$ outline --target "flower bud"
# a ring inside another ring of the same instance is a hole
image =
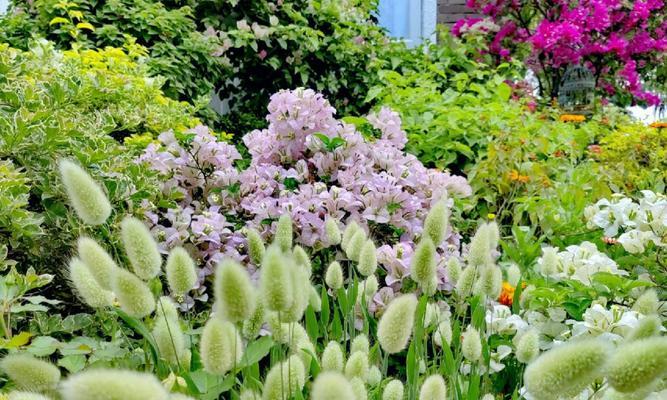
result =
[[[344,355],[341,349],[340,344],[334,341],[330,341],[325,348],[322,354],[321,366],[323,371],[333,371],[342,372],[344,363]]]
[[[368,239],[364,244],[360,252],[359,256],[359,260],[357,265],[357,269],[360,274],[365,277],[373,274],[377,267],[376,248],[372,240]]]
[[[423,237],[428,237],[435,246],[439,246],[443,242],[448,226],[448,221],[449,213],[446,202],[446,199],[440,199],[431,209],[424,222],[424,228]]]
[[[335,371],[324,371],[318,375],[313,384],[311,396],[311,400],[341,400],[346,399],[353,400],[355,396],[350,383],[343,375]]]
[[[339,229],[338,224],[333,218],[327,218],[325,224],[325,231],[327,242],[330,246],[335,246],[341,243],[341,233]]]
[[[104,289],[110,291],[112,283],[112,275],[117,266],[116,264],[109,254],[97,243],[93,240],[87,237],[80,237],[77,243],[79,257],[88,268],[91,274],[100,286]]]
[[[442,348],[444,342],[448,347],[451,343],[452,337],[452,332],[451,323],[449,319],[441,321],[433,334],[433,340],[436,345]]]
[[[114,272],[113,283],[113,291],[116,295],[122,310],[133,317],[142,318],[152,313],[155,309],[156,303],[150,288],[140,279],[130,272],[124,269],[119,268]]]
[[[260,234],[254,229],[251,228],[247,230],[246,235],[248,247],[248,254],[252,262],[256,265],[260,265],[262,261],[265,251],[265,246],[262,238]]]
[[[461,264],[457,257],[452,257],[447,260],[446,265],[446,270],[449,278],[453,283],[457,283],[462,273]]]
[[[177,296],[182,296],[188,293],[195,285],[197,281],[197,274],[195,264],[194,262],[186,250],[181,247],[175,247],[170,251],[165,268],[168,285],[172,293]]]
[[[625,393],[637,391],[649,385],[664,375],[667,370],[667,337],[652,337],[650,338],[637,340],[621,345],[614,353],[610,359],[606,370],[606,374],[609,384],[617,391]]]
[[[206,372],[216,375],[223,375],[229,371],[241,361],[243,350],[243,344],[239,335],[235,327],[232,323],[215,318],[211,318],[204,327],[201,338],[200,349],[202,363]]]
[[[420,390],[419,396],[419,400],[447,400],[447,391],[444,379],[441,375],[431,375],[425,379]]]
[[[292,249],[293,227],[293,222],[291,216],[286,212],[280,216],[277,224],[274,239],[274,243],[284,252],[288,252]]]
[[[355,337],[351,344],[350,349],[350,354],[357,352],[362,352],[368,355],[370,350],[370,345],[368,337],[362,333]]]
[[[152,375],[145,373],[124,370],[95,368],[71,375],[63,383],[61,387],[61,393],[63,400],[119,399],[128,400],[169,400],[169,395],[160,382]]]
[[[382,396],[382,400],[403,400],[404,394],[404,387],[403,383],[399,380],[393,378],[385,387]]]
[[[293,398],[297,392],[301,392],[305,383],[305,370],[301,360],[298,356],[292,355],[286,360],[273,366],[269,371],[264,382],[264,387],[263,400],[280,400]]]
[[[434,294],[435,286],[431,284],[436,280],[436,249],[433,243],[429,237],[423,237],[415,251],[411,261],[411,278],[417,283],[428,296]],[[429,291],[426,290],[428,287]]]
[[[659,307],[659,301],[657,293],[654,289],[648,289],[636,300],[632,308],[635,311],[645,315],[657,314]]]
[[[387,307],[378,324],[377,334],[380,345],[384,351],[390,354],[397,353],[405,349],[410,339],[412,333],[414,322],[414,318],[417,305],[417,297],[413,294],[404,294],[391,301]]]
[[[112,306],[114,298],[113,293],[102,288],[92,274],[89,269],[81,260],[74,258],[69,263],[69,278],[73,285],[79,297],[89,306],[93,308],[99,308]]]
[[[537,398],[554,400],[563,397],[575,396],[599,377],[608,353],[608,348],[605,342],[594,339],[589,339],[567,343],[554,348],[544,353],[527,366],[524,375],[524,384],[529,394]]]
[[[121,239],[134,273],[140,278],[144,280],[149,280],[155,277],[160,271],[162,261],[157,244],[146,226],[140,221],[133,217],[126,217],[121,223]]]
[[[71,161],[62,159],[59,163],[59,170],[67,195],[72,206],[79,217],[85,223],[91,225],[99,225],[105,222],[110,215],[112,210],[111,205],[102,188],[83,168]]]
[[[217,311],[221,314],[223,318],[234,323],[246,320],[252,316],[256,306],[256,292],[250,280],[250,277],[246,269],[236,262],[230,259],[226,259],[221,262],[217,268],[214,293],[217,304]]]
[[[345,367],[345,376],[349,379],[356,378],[360,378],[363,382],[367,382],[369,371],[368,354],[360,351],[352,353],[352,354],[347,361]]]
[[[637,326],[628,334],[627,341],[630,341],[648,338],[654,336],[658,336],[662,327],[662,322],[659,316],[655,315],[651,315],[640,319]]]
[[[347,252],[349,244],[356,233],[362,229],[358,225],[354,220],[348,224],[343,233],[341,241],[341,248],[346,252]]]
[[[516,346],[516,357],[519,362],[527,364],[534,360],[538,356],[540,351],[539,346],[539,336],[538,331],[534,329],[531,329],[526,332],[520,337]]]
[[[11,354],[4,357],[0,362],[0,368],[14,383],[18,389],[40,392],[47,392],[55,389],[59,382],[61,377],[59,369],[51,363],[36,358],[28,354]]]
[[[325,282],[330,289],[337,290],[344,286],[343,285],[344,277],[343,279],[343,274],[341,266],[337,261],[333,261],[327,269],[325,277]]]
[[[468,327],[462,336],[461,350],[464,358],[473,363],[479,361],[481,358],[482,352],[482,348],[480,335],[478,331],[472,326],[468,326]]]
[[[292,305],[294,301],[294,292],[292,280],[290,260],[282,254],[280,247],[272,246],[267,249],[264,259],[262,263],[260,281],[261,291],[267,309],[272,311],[283,312],[288,310]]]

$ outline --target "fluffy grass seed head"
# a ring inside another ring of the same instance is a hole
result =
[[[251,389],[242,389],[239,396],[239,400],[261,400],[261,394]]]
[[[325,348],[322,354],[321,361],[322,370],[327,371],[333,371],[342,372],[344,365],[345,361],[343,352],[339,343],[334,341],[330,341]]]
[[[150,289],[144,282],[135,275],[124,269],[119,268],[114,272],[113,283],[113,292],[115,293],[122,310],[134,317],[138,318],[142,318],[150,314],[155,310],[156,302]]]
[[[293,398],[297,392],[301,392],[305,383],[305,370],[302,362],[298,356],[292,355],[286,360],[276,364],[270,369],[265,379],[262,400],[281,400]]]
[[[157,301],[156,308],[156,312],[158,319],[163,319],[169,321],[179,321],[179,313],[174,302],[170,297],[166,296],[161,296]]]
[[[500,295],[502,288],[502,270],[494,264],[488,264],[481,267],[479,280],[475,283],[474,292],[477,295],[485,295],[492,299],[497,299]]]
[[[621,345],[610,358],[606,370],[606,376],[609,383],[616,391],[625,393],[637,391],[653,383],[658,379],[667,375],[667,337],[652,337],[634,341]]]
[[[381,318],[378,324],[377,334],[380,345],[384,351],[390,354],[397,353],[405,349],[410,339],[412,332],[414,323],[415,313],[418,301],[414,294],[404,294],[391,301]]]
[[[348,359],[345,365],[345,370],[344,368],[345,376],[349,379],[355,378],[360,378],[363,382],[367,381],[369,373],[369,369],[368,354],[362,351],[358,351],[353,353]]]
[[[263,325],[265,321],[265,307],[263,301],[257,301],[255,309],[251,317],[243,322],[242,333],[244,338],[250,341],[258,336]]]
[[[290,322],[296,322],[301,320],[309,302],[311,283],[309,279],[310,275],[310,270],[306,270],[304,267],[296,265],[293,262],[289,271],[292,284],[293,293],[291,306],[281,315],[283,321]]]
[[[369,370],[368,381],[367,380],[368,385],[372,387],[377,387],[375,386],[379,385],[382,380],[382,373],[379,368],[375,365],[372,365]]]
[[[100,286],[106,290],[112,290],[112,277],[114,270],[118,267],[110,255],[96,242],[92,239],[87,237],[80,237],[77,242],[77,246],[79,258],[88,266],[90,272]]]
[[[310,258],[304,249],[300,245],[296,245],[292,251],[292,255],[297,265],[304,267],[310,274],[312,268]]]
[[[365,334],[361,333],[354,338],[350,346],[350,353],[361,352],[366,353],[364,354],[369,354],[370,348],[370,343],[368,338]]]
[[[355,221],[351,221],[346,227],[343,233],[341,240],[341,247],[346,253],[350,242],[353,237],[361,228]]]
[[[648,289],[636,300],[632,308],[635,311],[645,315],[657,314],[659,307],[659,301],[657,293],[654,289]]]
[[[28,390],[38,392],[46,392],[54,390],[60,381],[61,375],[59,369],[52,364],[46,361],[38,359],[31,355],[27,354],[11,354],[4,357],[0,362],[0,369],[13,381],[17,388],[24,390]]]
[[[447,260],[445,265],[447,273],[449,278],[453,283],[457,283],[460,277],[462,272],[461,263],[457,257],[452,257]]]
[[[447,400],[447,391],[445,381],[441,375],[431,375],[425,379],[421,387],[419,395],[419,400]]]
[[[197,281],[197,273],[194,260],[193,260],[185,249],[181,247],[175,247],[170,251],[165,267],[167,282],[172,293],[177,296],[183,296],[189,292],[195,285]]]
[[[321,312],[321,309],[322,303],[320,294],[316,288],[312,285],[310,285],[309,296],[308,304],[312,307],[315,312]]]
[[[274,243],[278,245],[280,249],[284,252],[288,252],[292,249],[293,229],[293,222],[291,217],[288,212],[284,212],[280,217],[277,224],[274,239]]]
[[[248,248],[248,254],[250,258],[251,262],[257,265],[261,264],[265,251],[265,247],[264,242],[261,236],[258,231],[252,228],[248,228],[246,232],[246,236]]]
[[[340,230],[337,221],[330,217],[325,220],[325,231],[327,243],[331,246],[335,246],[341,243],[342,238]]]
[[[445,319],[439,323],[437,329],[433,333],[433,341],[437,346],[442,348],[443,344],[450,345],[452,340],[452,332],[451,323],[449,319]]]
[[[477,267],[484,266],[491,263],[491,245],[488,224],[481,224],[471,240],[468,250],[467,261],[468,267],[473,266]]]
[[[34,392],[20,391],[13,391],[8,394],[7,400],[52,400],[48,397]]]
[[[488,236],[489,250],[494,250],[498,247],[500,239],[500,232],[499,227],[496,221],[491,221],[486,223],[486,233]]]
[[[358,287],[357,298],[356,300],[358,304],[364,304],[364,300],[367,307],[377,291],[379,287],[379,283],[375,275],[371,275],[359,283]]]
[[[157,320],[152,332],[155,341],[161,358],[165,360],[170,364],[175,366],[183,363],[186,349],[186,339],[178,321],[171,319],[161,318]]]
[[[418,283],[422,290],[428,295],[434,294],[435,289],[435,285],[431,284],[436,280],[436,249],[434,244],[428,236],[422,238],[412,257],[411,264],[411,276],[414,281]]]
[[[311,400],[354,400],[355,396],[351,384],[340,372],[328,370],[325,370],[318,375],[313,384],[311,395]]]
[[[243,350],[243,344],[239,335],[234,325],[230,322],[221,320],[217,318],[211,318],[204,327],[201,338],[200,347],[201,359],[205,371],[215,375],[223,375],[230,370],[241,361]]]
[[[639,319],[637,326],[628,334],[627,339],[628,341],[632,341],[636,340],[643,339],[659,335],[662,327],[662,323],[661,318],[657,315],[652,315]]]
[[[69,200],[76,213],[82,221],[89,225],[99,225],[105,222],[110,215],[112,210],[111,205],[102,188],[82,167],[72,161],[63,159],[59,163],[59,171]]]
[[[369,276],[375,273],[377,266],[376,246],[370,238],[364,244],[359,254],[359,258],[357,266],[357,269],[360,274],[365,277]]]
[[[367,390],[364,381],[357,377],[353,377],[350,381],[351,386],[354,393],[354,400],[367,400],[368,396]]]
[[[63,400],[162,400],[169,400],[169,394],[156,377],[150,374],[124,370],[95,368],[83,371],[70,376],[62,384],[60,390]]]
[[[605,342],[595,339],[587,339],[567,343],[553,348],[542,354],[527,366],[524,375],[524,384],[529,394],[539,400],[554,400],[568,396],[574,396],[579,393],[600,376],[607,358],[609,348]]]
[[[445,198],[438,201],[430,210],[424,222],[424,226],[423,237],[428,237],[435,246],[439,246],[444,240],[448,225],[449,211],[447,207],[447,199]]]
[[[468,265],[461,273],[460,277],[456,284],[456,291],[461,298],[466,298],[471,294],[477,280],[479,266]]]
[[[291,270],[291,260],[283,254],[279,247],[275,246],[270,246],[267,250],[263,260],[260,275],[260,291],[265,302],[266,308],[271,311],[284,312],[288,310],[294,304],[294,291]]]
[[[559,264],[558,249],[554,247],[544,247],[542,256],[541,261],[540,273],[545,276],[551,276],[557,273]]]
[[[113,303],[114,297],[113,293],[102,288],[94,277],[87,265],[78,258],[73,258],[69,263],[69,278],[82,301],[92,308],[99,308],[111,306]]]
[[[349,259],[358,263],[359,257],[363,248],[366,243],[367,239],[366,233],[362,229],[358,229],[354,235],[351,239],[347,247],[346,254]]]
[[[325,282],[328,287],[334,290],[337,290],[343,287],[343,283],[344,281],[342,268],[339,262],[333,261],[328,267],[325,276]]]
[[[134,273],[140,278],[144,280],[149,280],[155,277],[160,271],[162,261],[158,246],[151,233],[144,223],[134,217],[128,216],[121,223],[121,239]]]
[[[521,336],[518,340],[516,347],[516,357],[519,362],[527,364],[531,362],[538,356],[540,351],[539,344],[539,332],[535,329],[530,329]]]
[[[392,379],[385,387],[382,393],[382,400],[403,400],[404,396],[404,386],[401,381],[396,379]]]
[[[479,361],[481,358],[482,352],[482,348],[480,334],[478,330],[473,327],[469,325],[466,330],[462,335],[461,351],[465,359],[473,363]]]
[[[215,299],[217,303],[217,312],[225,319],[235,323],[251,318],[255,310],[256,304],[256,291],[251,282],[250,277],[246,269],[235,261],[229,259],[225,259],[218,265],[216,273],[214,293]]]
[[[507,269],[506,273],[507,277],[507,280],[509,284],[515,287],[518,285],[519,281],[521,278],[522,273],[518,265],[514,263],[512,263]]]

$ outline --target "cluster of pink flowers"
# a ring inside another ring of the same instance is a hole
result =
[[[205,127],[194,129],[186,138],[177,140],[170,131],[159,136],[160,144],[152,144],[138,160],[159,173],[163,180],[162,190],[166,198],[178,200],[176,205],[145,214],[165,252],[177,245],[195,248],[202,266],[201,283],[221,258],[227,256],[246,262],[246,244],[242,227],[253,227],[270,240],[278,219],[283,213],[289,213],[294,221],[296,242],[315,251],[330,247],[324,227],[328,217],[337,221],[341,229],[354,219],[376,240],[380,262],[387,270],[389,284],[400,281],[405,274],[395,265],[407,266],[415,237],[420,235],[424,218],[430,207],[444,196],[469,196],[472,190],[464,178],[426,167],[414,156],[402,151],[407,140],[398,114],[386,108],[366,117],[377,135],[365,138],[354,125],[343,123],[334,117],[335,110],[322,95],[308,89],[279,92],[271,97],[267,129],[253,131],[242,138],[251,156],[250,165],[242,172],[234,166],[241,157],[234,146],[217,140]],[[458,235],[451,234],[444,248],[458,253]],[[407,251],[396,252],[397,246],[405,247]],[[202,285],[199,294],[203,295],[206,288]]]
[[[650,73],[645,67],[655,66],[664,61],[664,55],[667,48],[667,20],[664,0],[643,0],[633,1],[611,0],[556,0],[552,1],[488,0],[468,0],[467,6],[487,16],[489,20],[498,25],[498,29],[486,31],[492,36],[489,51],[507,59],[518,42],[530,44],[531,55],[527,62],[537,74],[562,74],[561,68],[581,62],[588,66],[598,78],[599,86],[609,92],[620,90],[630,93],[636,100],[652,104],[660,104],[660,97],[646,90],[642,82],[642,72]],[[459,20],[452,32],[460,35],[470,31],[479,32],[473,26],[483,24],[483,19]]]

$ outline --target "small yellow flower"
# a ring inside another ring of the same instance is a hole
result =
[[[563,122],[582,122],[586,120],[586,118],[584,115],[570,114],[564,114],[560,116],[560,121]]]
[[[490,220],[494,220],[496,218],[496,214],[492,213],[488,213],[490,214],[487,214],[487,218]]]
[[[663,128],[667,128],[667,122],[655,122],[649,125],[649,126],[653,128],[659,129]]]

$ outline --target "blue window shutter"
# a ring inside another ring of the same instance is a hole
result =
[[[426,39],[435,40],[435,28],[437,16],[437,0],[379,0],[378,19],[380,25],[386,28],[391,36],[404,39],[411,46],[417,45]]]
[[[8,0],[0,0],[0,15],[5,13],[8,7]]]

